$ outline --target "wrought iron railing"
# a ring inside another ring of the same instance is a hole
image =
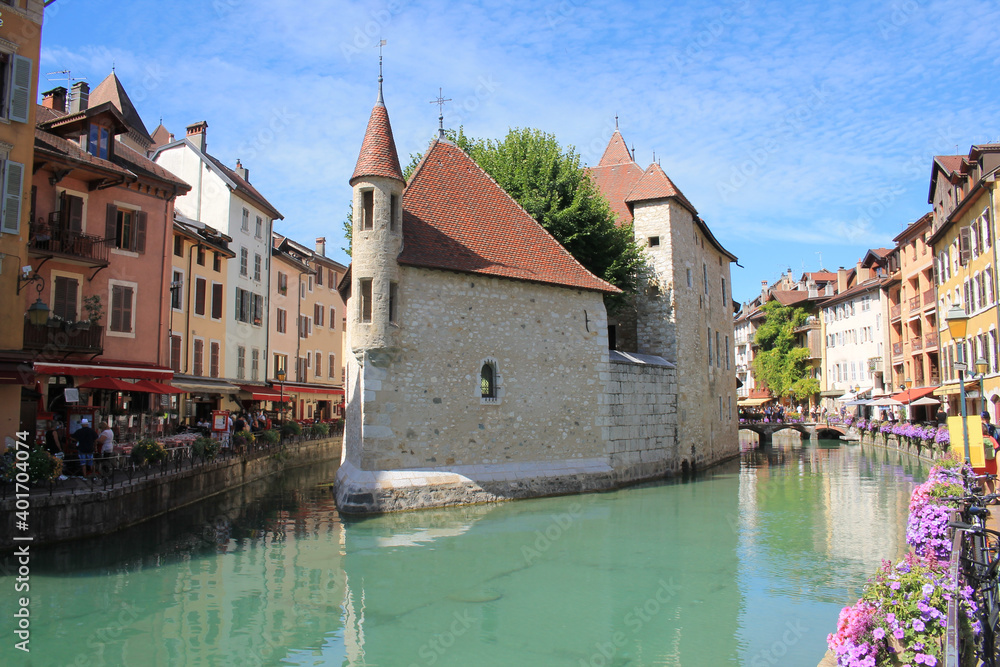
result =
[[[109,260],[109,249],[114,243],[116,239],[107,239],[73,230],[60,220],[58,212],[50,215],[48,221],[42,216],[30,224],[29,252],[36,255],[50,253],[63,255],[85,260],[97,264],[107,264]]]
[[[104,326],[87,322],[77,322],[71,323],[59,320],[50,320],[48,324],[36,325],[24,320],[23,349],[28,350],[51,350],[57,352],[76,352],[99,353],[103,352],[103,342]]]

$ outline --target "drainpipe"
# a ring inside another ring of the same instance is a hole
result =
[[[997,327],[995,335],[1000,337],[1000,299],[997,298],[997,288],[998,268],[997,264],[998,256],[995,219],[996,204],[995,202],[996,174],[995,172],[986,177],[985,182],[993,186],[989,188],[990,202],[990,207],[988,225],[990,229],[993,253],[993,297],[996,302],[996,321]],[[985,410],[986,400],[985,395],[980,396],[981,401]]]
[[[190,298],[191,292],[193,261],[193,255],[196,248],[200,247],[200,243],[195,243],[189,249],[189,260],[187,276],[188,286],[185,298],[185,326],[186,336],[189,340],[185,344],[185,374],[190,374],[190,356],[193,345],[193,338],[190,332],[191,302]]]

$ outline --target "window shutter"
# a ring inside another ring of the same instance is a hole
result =
[[[132,318],[133,296],[133,289],[130,287],[122,287],[122,332],[132,332]]]
[[[221,319],[223,310],[223,285],[218,283],[213,284],[212,309],[212,318],[217,319]]]
[[[2,232],[18,234],[20,230],[20,221],[24,168],[23,164],[7,160],[5,164],[4,177],[4,196],[2,214]]]
[[[959,239],[959,253],[960,263],[963,267],[969,263],[971,256],[971,231],[969,227],[965,227],[960,230]]]
[[[71,195],[66,195],[65,202],[66,205],[68,229],[75,232],[82,232],[83,220],[83,202],[82,198]]]
[[[111,313],[111,320],[110,327],[112,331],[122,331],[122,288],[119,286],[112,286]]]
[[[117,225],[117,216],[118,210],[116,205],[112,204],[108,204],[106,207],[106,219],[105,238],[111,240],[117,240],[117,235],[116,229]]]
[[[76,320],[76,308],[77,280],[63,277],[56,277],[54,281],[52,310],[53,314],[67,320]]]
[[[139,210],[136,214],[136,233],[134,236],[135,242],[135,246],[134,250],[140,253],[145,253],[146,237],[147,213]]]
[[[206,295],[206,281],[201,278],[196,278],[195,309],[197,315],[205,315]]]
[[[32,70],[33,64],[30,59],[16,55],[12,55],[12,78],[8,119],[26,124],[29,120],[30,98],[30,90],[32,78]]]

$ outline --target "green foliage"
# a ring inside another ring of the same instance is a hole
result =
[[[324,423],[317,423],[309,426],[309,436],[313,438],[317,438],[326,437],[329,432],[329,425]]]
[[[804,309],[782,305],[775,300],[765,304],[762,308],[766,316],[755,336],[755,342],[759,349],[753,363],[755,377],[767,387],[775,396],[782,397],[788,396],[795,400],[803,400],[820,391],[818,379],[809,376],[811,369],[808,349],[796,346],[795,328],[804,325],[809,315]]]
[[[192,444],[192,455],[208,459],[214,459],[217,455],[220,449],[220,445],[219,441],[208,437],[198,437]]]
[[[286,437],[293,436],[297,436],[301,435],[301,427],[296,421],[288,421],[281,425],[281,434]]]
[[[18,473],[27,473],[29,481],[32,484],[48,481],[62,474],[62,460],[51,455],[41,447],[36,447],[29,450],[27,459],[18,461],[14,449],[8,449],[0,459],[0,479],[10,482],[16,481]]]
[[[280,435],[278,431],[274,429],[261,431],[258,435],[259,440],[266,445],[272,445],[277,443],[280,439]]]
[[[512,128],[502,141],[468,138],[461,127],[457,133],[449,133],[449,139],[462,149],[587,269],[628,294],[634,294],[646,265],[644,250],[635,242],[632,225],[619,225],[610,205],[585,174],[574,147],[561,147],[554,135],[527,128]],[[421,155],[412,155],[404,174],[408,180],[420,159]],[[624,304],[624,297],[608,297],[609,308],[615,309]]]
[[[349,205],[349,211],[343,223],[344,236],[348,246],[341,249],[349,256],[352,256],[353,242],[353,201]]]
[[[131,457],[134,462],[140,465],[156,463],[166,458],[166,451],[161,444],[150,438],[143,438],[134,446],[131,452]]]

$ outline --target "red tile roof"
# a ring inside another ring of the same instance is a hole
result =
[[[805,290],[779,290],[775,289],[771,290],[771,294],[777,301],[783,305],[793,305],[808,300],[810,294]]]
[[[827,282],[836,281],[838,278],[838,274],[834,272],[822,271],[816,271],[818,272],[806,273],[805,276],[810,277],[816,282]]]
[[[598,165],[599,167],[623,164],[634,163],[632,156],[626,146],[623,138],[617,128],[611,138]]]
[[[375,176],[392,178],[400,181],[404,181],[395,146],[388,114],[384,105],[379,100],[373,108],[353,175],[350,180],[352,186],[356,179],[367,176]]]
[[[88,104],[93,107],[105,102],[111,102],[121,113],[126,123],[144,141],[151,144],[152,140],[141,118],[135,108],[116,74],[113,72],[96,87],[90,92]]]
[[[625,200],[629,204],[640,201],[645,201],[657,199],[674,198],[694,215],[698,214],[694,207],[673,183],[658,164],[653,163],[646,170],[641,179],[634,187]]]
[[[939,163],[942,168],[947,171],[949,175],[953,172],[958,171],[961,167],[965,156],[961,155],[943,155],[939,156],[935,156],[934,160]]]
[[[508,195],[469,157],[452,143],[438,139],[433,143],[411,177],[403,196],[403,250],[398,258],[400,264],[493,276],[610,293],[620,292],[617,288],[590,273]]]
[[[585,170],[595,186],[608,200],[613,211],[618,217],[620,224],[632,224],[633,218],[631,210],[624,200],[641,178],[643,173],[641,167],[633,161],[620,132],[616,129],[610,140],[598,165]]]

